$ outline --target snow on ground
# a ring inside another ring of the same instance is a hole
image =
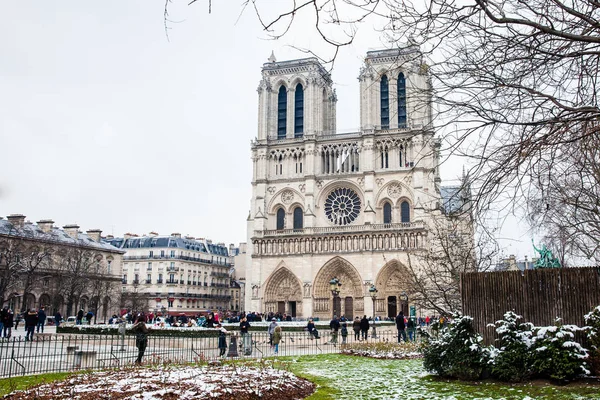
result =
[[[213,398],[242,400],[251,398],[272,399],[302,399],[314,391],[314,385],[297,377],[289,372],[268,367],[264,368],[241,366],[219,366],[198,367],[188,366],[162,366],[151,368],[133,368],[116,371],[108,371],[76,375],[64,381],[40,386],[27,391],[15,392],[5,397],[5,399],[69,399],[76,400],[121,399],[152,400],[179,399],[184,400]]]

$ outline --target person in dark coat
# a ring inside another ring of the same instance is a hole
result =
[[[36,326],[36,332],[40,334],[40,327],[43,334],[44,330],[44,326],[47,318],[44,307],[43,307],[39,309],[38,314],[38,322]]]
[[[76,325],[81,325],[83,319],[84,313],[83,309],[80,309],[77,314],[76,319]]]
[[[55,323],[57,328],[59,327],[62,320],[62,316],[58,310],[55,314]]]
[[[360,328],[362,336],[362,340],[367,340],[369,327],[370,327],[369,322],[366,315],[364,315],[360,322]]]
[[[335,314],[333,318],[330,322],[330,327],[332,335],[331,342],[332,343],[337,343],[338,332],[340,328],[340,323]]]
[[[405,322],[404,315],[402,311],[401,310],[395,320],[398,331],[398,343],[402,342],[401,341],[401,337],[406,343],[407,339],[405,328],[406,327]]]
[[[252,347],[252,343],[251,336],[249,332],[250,324],[245,316],[243,316],[240,322],[240,330],[242,339],[244,355],[251,355]]]
[[[8,339],[11,337],[12,329],[12,328],[14,324],[14,314],[12,310],[8,308],[6,316],[4,320],[3,329],[3,337]]]
[[[215,326],[215,322],[214,317],[212,313],[209,313],[206,320],[206,327],[209,328],[214,328]]]
[[[141,364],[143,356],[147,346],[148,340],[148,331],[147,327],[145,323],[145,317],[141,315],[136,320],[136,322],[132,328],[132,332],[136,333],[136,346],[138,349],[138,354],[137,358],[135,362],[137,364]]]
[[[355,337],[355,340],[358,341],[360,340],[360,336],[361,326],[360,318],[358,316],[354,319],[353,324],[353,329]]]
[[[318,330],[317,330],[315,325],[312,319],[309,319],[309,320],[306,327],[307,330],[310,335],[310,338],[312,341],[313,337],[317,339],[319,338],[318,334]]]
[[[38,322],[38,313],[33,309],[30,310],[30,311],[26,313],[25,318],[25,327],[26,333],[25,340],[28,341],[32,341],[34,336],[34,332]]]
[[[228,333],[226,329],[222,327],[220,323],[217,323],[216,328],[218,329],[219,333],[218,341],[219,355],[220,357],[224,357],[227,349],[227,342],[226,337],[227,333]]]

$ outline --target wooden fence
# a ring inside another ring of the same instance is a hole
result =
[[[584,326],[584,315],[600,304],[600,266],[579,268],[537,269],[535,270],[474,273],[461,274],[461,291],[463,314],[473,317],[476,330],[482,334],[486,344],[494,343],[495,329],[486,325],[501,319],[506,311],[512,311],[523,316],[524,320],[538,326],[554,325],[556,317],[562,318],[563,323]]]

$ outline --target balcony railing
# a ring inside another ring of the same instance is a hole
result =
[[[234,263],[226,263],[214,261],[213,260],[201,259],[197,257],[184,256],[178,255],[174,256],[166,255],[152,255],[154,256],[146,255],[130,255],[128,256],[124,256],[122,259],[126,261],[131,260],[145,260],[168,259],[175,259],[187,261],[197,262],[207,264],[212,264],[216,266],[232,267]]]
[[[151,284],[151,279],[146,279],[145,282],[147,284]]]
[[[132,281],[132,285],[133,283],[135,285],[140,283],[140,281],[135,279]]]
[[[163,280],[162,279],[158,279],[157,282],[157,284],[162,284],[163,282]]]
[[[178,284],[178,281],[176,280],[167,280],[166,283],[167,285],[171,285]]]
[[[122,279],[122,284],[127,284],[127,280],[126,279]]]
[[[255,237],[280,236],[331,234],[361,232],[384,231],[406,231],[424,229],[426,225],[421,221],[415,221],[417,222],[402,223],[380,224],[348,225],[343,226],[321,227],[310,227],[298,229],[268,230],[259,231],[255,230],[254,233]]]

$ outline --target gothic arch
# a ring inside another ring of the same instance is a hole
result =
[[[388,188],[397,186],[398,184],[401,188],[401,193],[399,196],[399,198],[408,200],[412,208],[412,201],[409,199],[413,198],[413,193],[411,189],[406,185],[399,181],[396,180],[385,183],[379,190],[376,194],[375,199],[375,203],[378,208],[382,207],[383,203],[386,199],[391,202],[393,206],[397,207],[400,203],[397,198],[395,201],[388,192]]]
[[[299,75],[295,75],[290,79],[290,83],[289,87],[292,88],[293,88],[294,91],[298,83],[299,83],[304,87],[302,88],[306,90],[308,84],[306,80],[303,76]]]
[[[322,318],[331,318],[334,309],[341,315],[349,317],[364,311],[364,300],[362,279],[359,273],[351,263],[341,257],[336,256],[323,265],[317,274],[313,283],[314,309],[314,316]],[[330,280],[335,277],[338,278],[342,284],[340,288],[339,298],[341,303],[339,311],[335,306],[332,294],[330,288]]]
[[[268,204],[266,209],[267,209],[269,214],[274,214],[278,207],[283,207],[288,213],[292,209],[290,206],[285,204],[280,196],[284,193],[282,192],[288,191],[292,192],[294,196],[292,201],[292,205],[302,205],[304,202],[304,196],[297,190],[289,187],[285,187],[276,192],[272,197]]]
[[[279,267],[272,273],[266,281],[264,286],[263,299],[265,306],[265,312],[281,312],[283,307],[283,312],[296,316],[302,316],[302,310],[301,306],[302,298],[302,285],[300,280],[282,262]]]
[[[277,79],[272,86],[273,90],[273,91],[276,95],[279,91],[281,86],[285,87],[287,93],[288,89],[289,91],[289,86],[287,80],[280,78],[281,79]]]
[[[402,304],[401,294],[405,293],[410,299],[412,288],[410,273],[406,266],[394,259],[387,262],[380,270],[375,281],[376,288],[378,289],[377,311],[377,315],[385,317],[396,315],[401,309],[407,312],[408,304]]]
[[[355,191],[361,200],[361,214],[359,215],[359,219],[363,213],[366,204],[363,191],[357,184],[349,180],[341,179],[335,179],[330,182],[324,186],[319,192],[316,199],[316,203],[319,207],[323,207],[326,197],[334,189],[340,187],[344,187],[349,188]]]

